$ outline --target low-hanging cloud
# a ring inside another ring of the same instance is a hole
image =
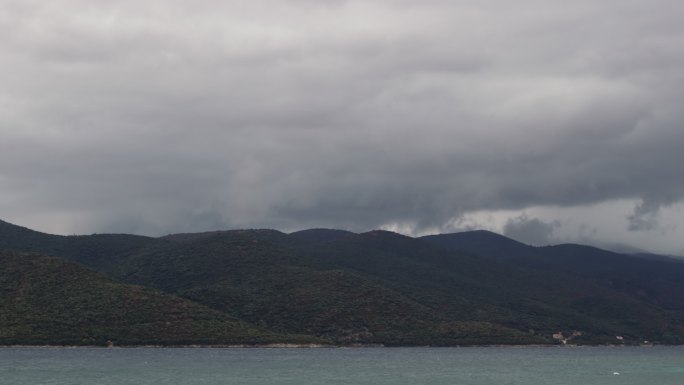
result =
[[[521,216],[509,219],[503,227],[503,234],[521,242],[536,246],[543,246],[553,244],[556,240],[554,237],[554,230],[562,225],[557,221],[549,222],[545,222],[537,218],[530,218],[525,215]]]
[[[654,228],[653,210],[680,201],[684,195],[681,155],[684,115],[679,102],[684,98],[684,27],[679,18],[684,5],[675,1],[636,2],[484,1],[475,3],[434,1],[290,1],[242,2],[121,1],[97,5],[84,1],[41,2],[21,0],[0,4],[0,198],[0,210],[12,218],[73,218],[51,226],[62,231],[121,231],[153,234],[233,227],[273,227],[283,229],[324,226],[363,230],[394,223],[411,223],[414,229],[441,228],[463,214],[478,210],[523,209],[534,205],[575,206],[620,199],[638,199],[646,201],[625,222],[625,228],[647,230]]]

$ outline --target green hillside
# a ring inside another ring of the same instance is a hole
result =
[[[506,261],[510,265],[522,266],[529,270],[542,271],[578,278],[637,299],[647,301],[667,310],[679,312],[684,310],[684,261],[667,257],[648,255],[644,257],[616,253],[585,245],[569,244],[541,247],[533,247],[519,243],[494,233],[478,231],[425,237],[421,239],[456,252],[466,252],[483,257]],[[479,240],[473,243],[474,238]]]
[[[14,225],[0,220],[0,250],[16,250],[63,257],[91,266],[107,266],[111,263],[115,264],[118,256],[137,250],[147,245],[163,242],[155,238],[126,234],[101,234],[64,236],[42,233],[27,228]]]
[[[625,265],[617,268],[625,272],[629,269],[635,270],[631,263],[644,267],[637,286],[629,291],[597,281],[594,276],[584,274],[578,269],[588,263],[577,256],[576,267],[547,269],[528,263],[483,257],[470,253],[437,247],[422,240],[382,231],[374,231],[352,237],[348,236],[332,242],[320,242],[312,247],[322,260],[371,275],[413,299],[453,319],[489,322],[521,330],[534,330],[536,334],[548,335],[554,330],[583,331],[583,342],[614,341],[617,334],[634,341],[642,339],[678,342],[683,331],[680,325],[681,310],[663,306],[661,302],[647,296],[637,295],[639,288],[653,287],[653,283],[668,277],[684,274],[683,265],[663,265],[661,269],[652,269],[649,262],[625,257]],[[670,285],[670,297],[683,298],[684,288]],[[662,269],[670,269],[666,276]],[[516,242],[497,235],[511,243]],[[481,241],[468,240],[473,244]]]
[[[624,338],[625,343],[639,343],[645,340],[667,343],[684,343],[684,263],[642,259],[576,245],[534,248],[490,232],[461,233],[417,239],[381,230],[360,234],[336,230],[316,229],[287,234],[272,230],[242,230],[172,235],[156,239],[126,235],[100,235],[69,237],[51,236],[6,224],[7,230],[0,227],[0,248],[39,251],[78,261],[116,281],[149,287],[191,301],[195,305],[275,333],[307,335],[340,344],[438,345],[555,343],[551,336],[554,332],[575,333],[572,343],[617,343],[616,335]],[[226,340],[208,333],[210,339]],[[17,236],[28,239],[24,246]],[[149,334],[150,341],[161,337]]]
[[[291,236],[271,230],[217,232],[210,237],[183,237],[184,241],[146,247],[122,260],[118,268],[109,272],[119,279],[139,284],[149,285],[235,315],[240,318],[279,332],[311,334],[330,339],[339,344],[360,343],[395,345],[452,345],[456,344],[545,342],[546,339],[500,325],[468,319],[453,319],[408,296],[374,276],[324,260],[314,253],[308,243],[301,244]]]
[[[122,259],[117,269],[108,273],[124,281],[152,286],[230,313],[244,320],[282,332],[308,333],[333,339],[338,343],[358,342],[397,345],[495,343],[532,343],[549,342],[554,330],[583,331],[584,342],[613,341],[616,335],[623,335],[633,341],[644,339],[672,341],[672,336],[678,334],[676,316],[656,304],[583,278],[554,271],[543,271],[435,247],[426,242],[384,231],[376,231],[363,234],[327,233],[323,229],[313,233],[288,235],[270,230],[240,230],[214,233],[210,236],[184,237],[182,241],[148,246]],[[501,332],[481,331],[493,326],[500,328]],[[461,329],[460,335],[448,330]]]
[[[100,274],[59,258],[12,252],[0,252],[0,344],[103,345],[110,341],[118,345],[160,344],[165,345],[194,344],[255,344],[289,342],[300,343],[321,342],[309,337],[279,335],[238,321],[219,312],[177,297],[139,286],[115,283]]]

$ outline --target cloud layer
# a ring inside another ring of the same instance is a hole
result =
[[[0,212],[21,224],[60,232],[115,231],[155,234],[233,227],[274,227],[286,230],[315,226],[341,227],[355,230],[399,226],[410,232],[451,229],[471,212],[551,207],[572,207],[631,199],[633,209],[619,214],[624,232],[659,232],[659,213],[683,200],[684,184],[681,150],[684,144],[684,27],[680,19],[684,4],[672,0],[638,1],[502,1],[319,1],[299,0],[248,2],[226,1],[116,1],[98,5],[85,1],[7,1],[0,3]]]

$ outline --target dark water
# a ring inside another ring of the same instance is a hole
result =
[[[45,385],[152,384],[297,384],[365,384],[496,385],[518,384],[523,385],[611,385],[684,385],[684,347],[621,348],[599,347],[565,348],[489,348],[298,349],[167,349],[145,348],[122,349],[74,348],[0,348],[0,384]]]

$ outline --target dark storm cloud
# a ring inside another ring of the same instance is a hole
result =
[[[363,230],[393,223],[408,223],[415,229],[442,228],[460,216],[476,210],[522,209],[540,205],[569,206],[625,199],[642,200],[623,226],[646,231],[657,226],[657,212],[684,197],[681,154],[684,116],[680,105],[684,95],[684,29],[679,19],[684,7],[677,1],[526,1],[514,3],[490,0],[475,3],[456,1],[285,1],[241,2],[121,1],[104,4],[67,0],[54,2],[6,1],[0,5],[0,208],[9,218],[70,217],[61,231],[123,231],[155,234],[232,227],[274,227],[286,230],[318,225]]]

